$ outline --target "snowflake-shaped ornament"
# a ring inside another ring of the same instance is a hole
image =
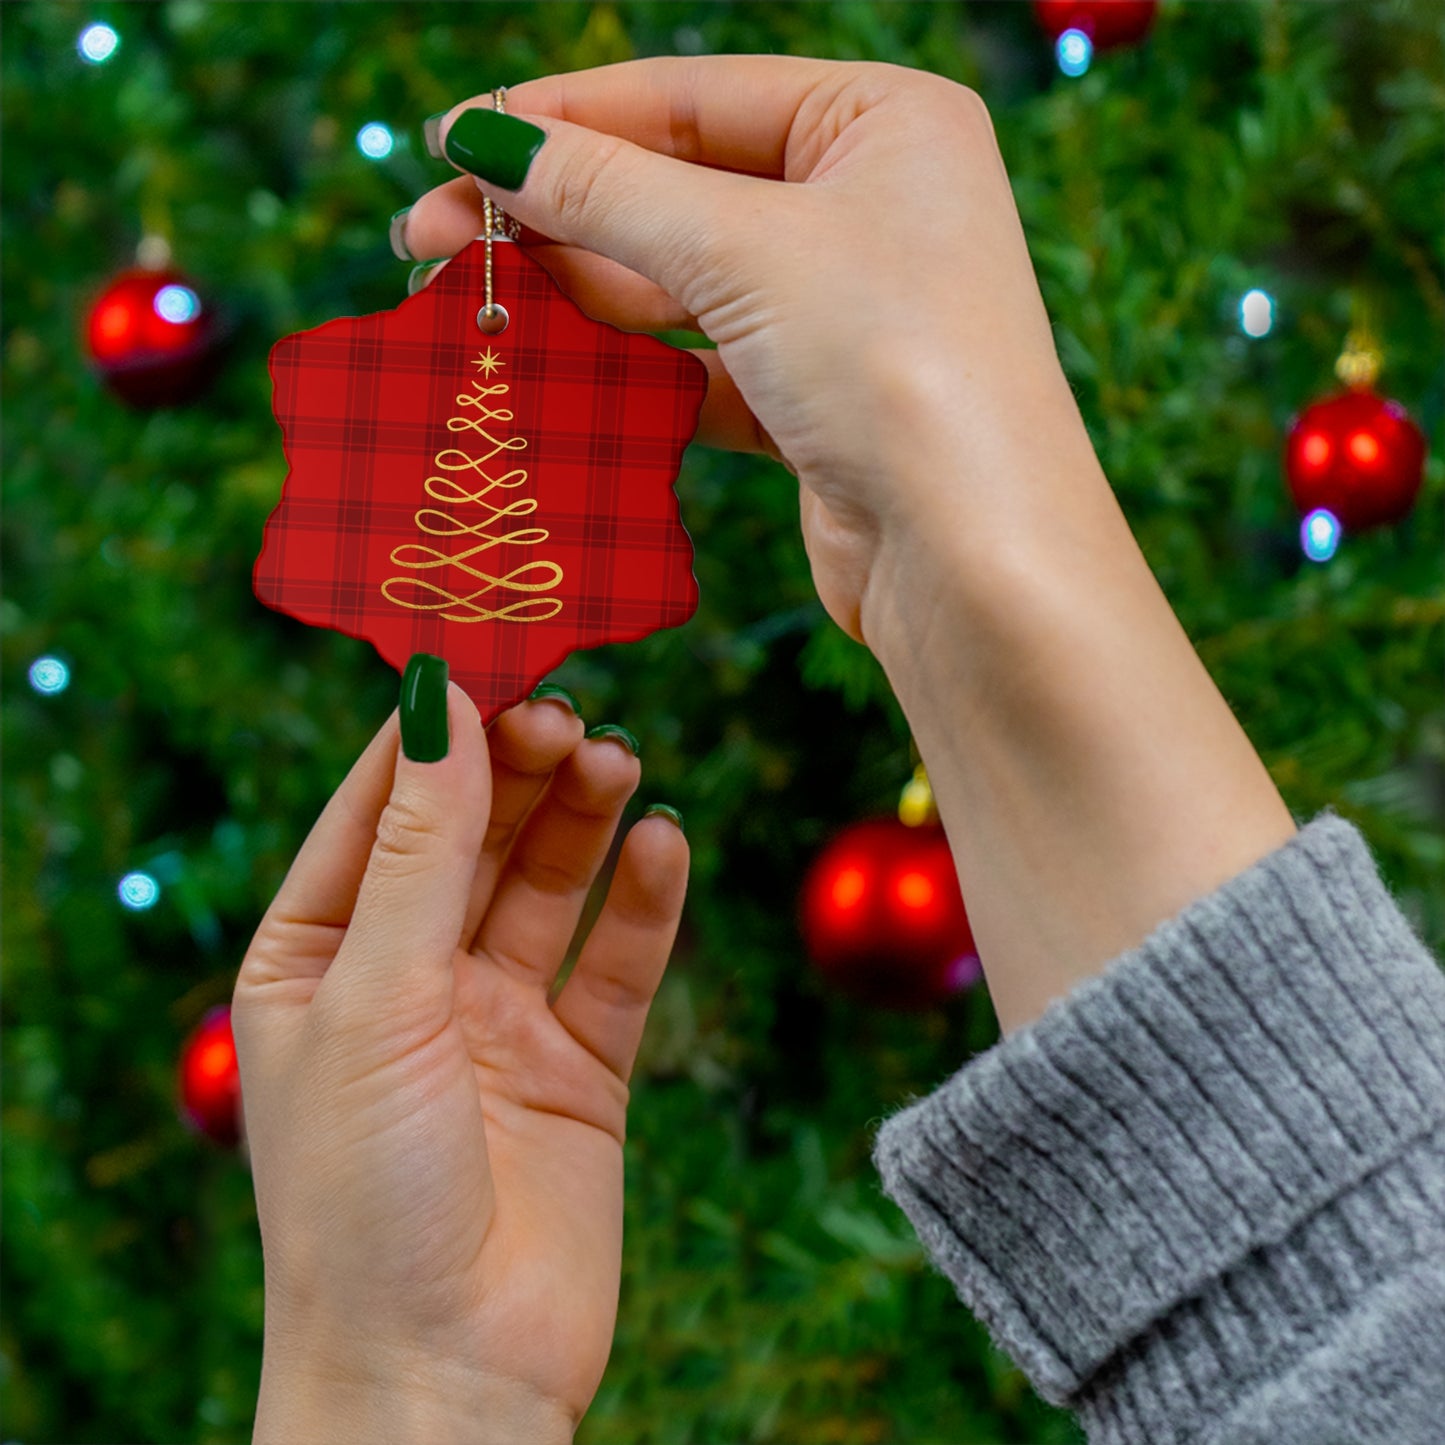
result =
[[[626,333],[586,316],[517,244],[493,245],[494,295],[510,317],[502,332],[485,335],[476,322],[484,297],[485,243],[476,241],[394,311],[332,322],[282,339],[270,354],[274,404],[290,469],[254,569],[254,592],[265,604],[308,623],[368,639],[399,672],[415,651],[440,655],[487,720],[526,695],[575,648],[636,640],[689,619],[697,604],[692,547],[672,488],[707,390],[706,369],[698,359],[646,335]]]

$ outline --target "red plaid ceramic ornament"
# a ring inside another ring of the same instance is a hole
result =
[[[706,391],[706,369],[698,359],[646,335],[626,333],[585,316],[517,244],[492,245],[495,300],[509,315],[505,330],[486,335],[477,322],[485,294],[486,243],[478,239],[444,267],[430,284],[390,312],[335,321],[283,339],[272,350],[273,403],[290,469],[254,570],[254,589],[263,603],[306,622],[368,639],[399,672],[416,651],[439,655],[487,720],[526,695],[574,649],[635,640],[690,618],[697,602],[692,549],[672,488]]]

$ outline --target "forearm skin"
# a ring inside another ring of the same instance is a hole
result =
[[[916,439],[901,462],[900,495],[929,498],[883,530],[860,617],[865,640],[879,657],[914,732],[957,863],[973,931],[1002,1030],[1012,1032],[1188,905],[1281,845],[1296,832],[1294,821],[1242,728],[1196,654],[1136,544],[1075,413],[1062,423],[1041,409],[1037,430],[1016,430],[989,461],[1017,469],[977,503],[975,489],[928,493],[926,482],[969,453],[942,429],[902,428]]]

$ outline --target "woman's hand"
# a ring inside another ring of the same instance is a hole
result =
[[[947,828],[990,990],[1005,1030],[1020,1025],[1177,912],[1288,839],[1295,827],[1266,770],[1192,649],[1134,540],[1095,455],[1058,357],[988,113],[973,92],[931,74],[884,65],[765,56],[646,60],[526,82],[508,90],[507,110],[547,134],[517,190],[465,175],[423,196],[406,217],[404,237],[414,256],[453,255],[481,231],[483,192],[524,225],[522,241],[589,313],[627,329],[699,328],[716,343],[699,439],[726,447],[765,449],[799,477],[803,534],[820,598],[834,620],[877,654],[910,723]],[[493,104],[485,94],[451,109],[436,128],[455,164],[487,172],[486,141],[468,110]]]
[[[641,770],[629,746],[616,736],[584,739],[582,722],[561,699],[531,700],[499,716],[487,735],[465,693],[442,682],[450,748],[441,761],[416,762],[399,753],[397,714],[382,728],[322,814],[260,926],[238,976],[232,1013],[265,1258],[266,1344],[256,1441],[567,1440],[596,1392],[611,1346],[619,1290],[627,1078],[677,928],[689,854],[680,829],[663,817],[647,817],[627,835],[605,905],[560,995],[548,1001],[589,892]]]
[[[800,478],[803,534],[822,603],[846,631],[878,648],[869,591],[895,592],[921,542],[936,544],[941,530],[987,536],[984,558],[1022,531],[1028,505],[1044,510],[1037,483],[1074,465],[1103,483],[1057,354],[987,110],[974,92],[934,75],[887,65],[766,56],[644,60],[526,82],[508,90],[507,113],[543,127],[547,136],[517,192],[464,176],[423,196],[406,215],[404,241],[415,257],[454,255],[481,231],[483,191],[524,224],[523,243],[588,313],[627,330],[686,328],[703,331],[718,349],[699,352],[711,372],[698,438],[723,447],[768,451]],[[492,106],[485,94],[460,103],[440,121],[443,146],[466,109]]]

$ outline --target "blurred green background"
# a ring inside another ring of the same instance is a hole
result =
[[[1363,829],[1407,914],[1437,951],[1445,941],[1445,713],[1441,701],[1442,136],[1442,10],[1433,4],[1167,3],[1150,38],[1066,79],[1026,4],[119,4],[3,6],[4,583],[3,1431],[22,1441],[247,1441],[260,1364],[263,1271],[247,1167],[178,1122],[174,1078],[178,1046],[208,1007],[227,1002],[249,936],[324,801],[395,702],[398,679],[367,644],[293,623],[254,601],[249,573],[284,474],[265,356],[283,333],[397,304],[409,273],[385,242],[388,215],[452,173],[421,146],[421,118],[497,84],[643,55],[745,51],[881,60],[932,70],[977,88],[990,103],[1064,361],[1108,473],[1153,569],[1299,820],[1330,804]],[[848,820],[890,809],[911,767],[909,733],[872,659],[827,622],[809,587],[792,479],[770,462],[691,449],[679,485],[703,600],[692,622],[642,643],[576,654],[558,673],[594,722],[621,721],[641,738],[645,802],[665,799],[685,812],[696,864],[684,930],[633,1081],[622,1311],[611,1367],[579,1439],[683,1445],[711,1442],[1067,1442],[1082,1438],[1070,1418],[1043,1405],[934,1272],[867,1162],[874,1125],[998,1037],[981,989],[923,1015],[886,1014],[836,996],[809,968],[794,923],[796,889],[811,856]],[[1433,443],[1424,490],[1408,520],[1346,541],[1327,564],[1304,561],[1278,455],[1291,413],[1334,387],[1332,364],[1360,305],[1370,308],[1387,358],[1379,389],[1405,403]],[[123,407],[88,370],[79,331],[87,306],[153,233],[233,329],[220,377],[197,404],[145,412]],[[1253,286],[1276,297],[1277,326],[1258,341],[1240,333],[1239,298]],[[95,20],[113,25],[121,46],[105,65],[83,63],[75,40]],[[157,906],[127,913],[115,885],[132,868],[161,880]],[[48,653],[71,667],[69,689],[47,697],[27,686],[27,668]],[[374,120],[396,132],[391,155],[370,161],[354,138]]]

